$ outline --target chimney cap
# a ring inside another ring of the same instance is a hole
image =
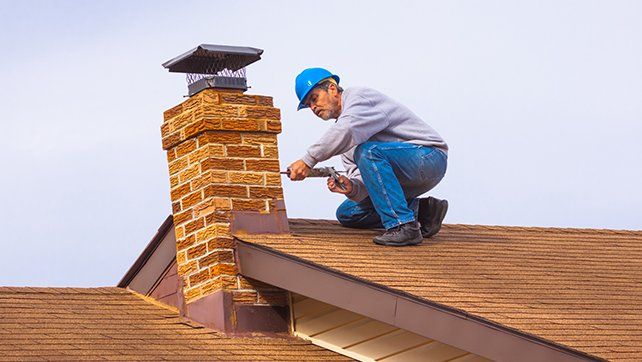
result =
[[[246,47],[206,44],[202,44],[162,64],[170,72],[176,72],[196,74],[215,74],[223,70],[228,69],[231,71],[236,71],[245,67],[261,59],[262,49]]]

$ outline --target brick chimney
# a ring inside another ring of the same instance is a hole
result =
[[[272,97],[245,95],[243,89],[226,89],[211,85],[199,90],[184,102],[164,112],[164,122],[161,127],[163,149],[167,151],[169,168],[172,206],[176,237],[177,263],[185,303],[181,309],[185,315],[212,328],[228,333],[239,334],[251,332],[287,332],[289,325],[288,299],[287,292],[269,285],[247,279],[238,274],[233,233],[288,233],[288,226],[283,197],[278,156],[277,134],[281,132],[280,111],[273,107]]]

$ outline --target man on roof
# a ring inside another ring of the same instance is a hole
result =
[[[437,132],[405,106],[373,89],[358,87],[343,89],[339,84],[340,78],[323,68],[310,68],[304,70],[296,77],[295,86],[299,101],[298,110],[309,107],[315,115],[323,120],[337,120],[318,141],[310,146],[304,156],[289,166],[291,180],[304,180],[316,164],[340,154],[348,175],[339,177],[342,188],[330,177],[326,183],[330,191],[346,195],[347,199],[337,208],[336,217],[343,226],[357,228],[386,228],[385,233],[372,239],[376,244],[394,246],[416,245],[439,232],[448,207],[447,200],[418,197],[435,187],[442,179],[446,170],[448,146]]]

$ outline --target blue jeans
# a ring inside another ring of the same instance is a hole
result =
[[[339,206],[336,213],[337,218],[342,225],[355,228],[384,228],[389,229],[402,224],[415,221],[417,216],[419,203],[417,197],[435,187],[442,179],[446,171],[447,157],[445,153],[433,147],[428,147],[409,143],[397,142],[364,142],[355,149],[354,159],[360,172],[369,196],[360,202],[356,202],[348,199]]]

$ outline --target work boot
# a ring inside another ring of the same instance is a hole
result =
[[[432,197],[419,199],[419,203],[418,220],[421,225],[421,233],[424,238],[429,238],[438,233],[439,232],[444,218],[448,209],[448,200],[442,200]]]
[[[422,236],[419,225],[416,221],[413,221],[387,230],[383,235],[378,236],[373,239],[374,243],[381,245],[392,246],[400,246],[415,245],[421,243],[423,239]]]

